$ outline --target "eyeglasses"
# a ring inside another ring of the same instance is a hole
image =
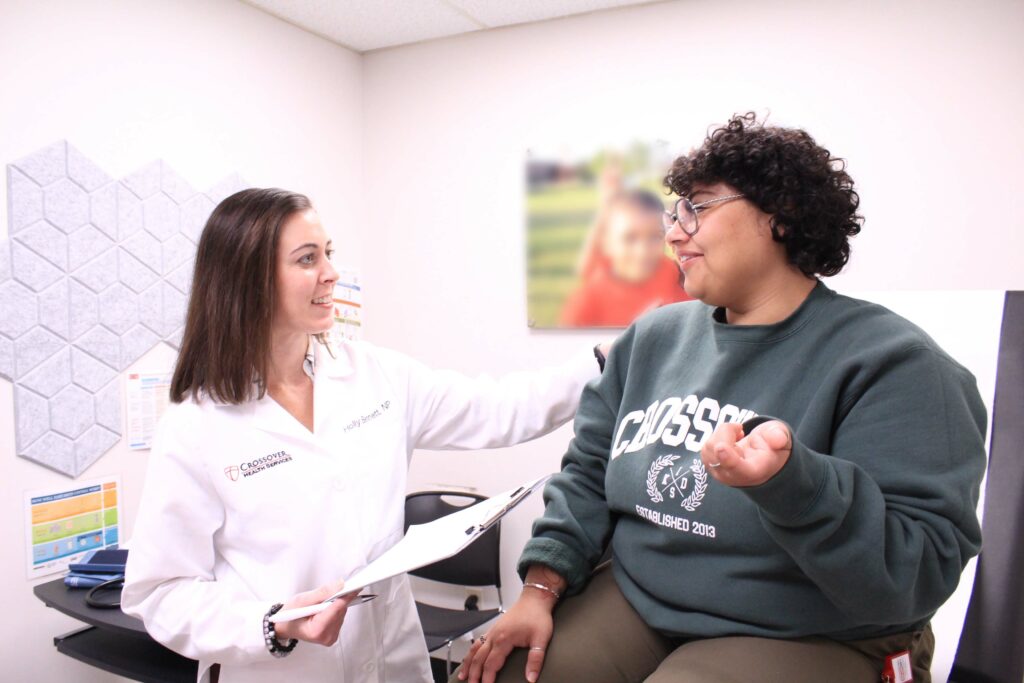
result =
[[[663,226],[666,233],[678,224],[681,230],[690,237],[694,236],[699,230],[698,214],[707,207],[721,203],[744,197],[744,194],[732,194],[711,199],[694,205],[687,197],[680,198],[675,204],[673,211],[666,211],[663,215]]]

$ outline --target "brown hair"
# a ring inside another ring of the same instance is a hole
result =
[[[201,393],[219,402],[238,404],[264,396],[275,298],[274,282],[277,247],[282,226],[293,214],[313,208],[305,195],[274,188],[241,190],[225,199],[211,213],[199,240],[183,337],[170,389],[170,399],[178,404],[188,397],[198,399]]]

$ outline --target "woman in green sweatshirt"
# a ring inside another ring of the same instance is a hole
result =
[[[472,648],[458,674],[459,680],[581,682],[587,683],[773,681],[877,682],[885,667],[912,669],[915,682],[926,681],[934,643],[928,620],[955,589],[964,565],[981,547],[976,505],[985,463],[986,413],[973,377],[919,328],[881,306],[837,295],[817,278],[837,274],[850,257],[849,238],[860,231],[859,199],[843,163],[801,130],[763,125],[748,113],[711,132],[699,149],[676,160],[665,181],[680,198],[666,218],[666,236],[694,301],[664,307],[639,319],[614,345],[603,376],[585,389],[562,470],[545,488],[546,509],[519,561],[525,584],[520,600]]]

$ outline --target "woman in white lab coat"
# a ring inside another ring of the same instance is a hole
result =
[[[508,446],[540,436],[572,418],[583,385],[600,371],[589,351],[550,371],[512,374],[497,381],[433,371],[403,355],[361,343],[325,344],[332,321],[332,290],[337,274],[331,264],[332,244],[306,196],[275,189],[247,189],[226,199],[212,213],[198,245],[192,294],[168,409],[157,432],[130,552],[122,604],[124,612],[140,617],[154,638],[176,652],[199,661],[199,681],[323,681],[410,683],[431,681],[427,652],[406,577],[371,586],[378,599],[358,605],[340,599],[321,614],[272,626],[268,619],[273,610],[317,603],[340,588],[340,581],[401,539],[408,462],[413,449],[475,449]]]

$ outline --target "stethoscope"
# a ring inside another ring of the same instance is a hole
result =
[[[120,590],[124,584],[124,576],[105,581],[89,589],[85,596],[85,602],[89,607],[101,609],[108,609],[119,608],[121,603],[120,594]],[[117,590],[117,598],[104,600],[96,596],[105,592],[112,592]]]

